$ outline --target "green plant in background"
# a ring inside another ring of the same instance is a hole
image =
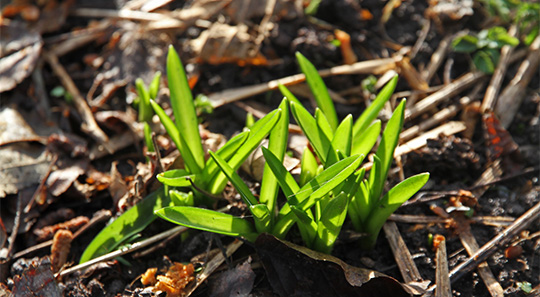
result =
[[[505,28],[497,26],[483,30],[476,35],[465,35],[457,37],[452,44],[454,51],[462,53],[467,53],[472,54],[473,63],[477,69],[485,73],[490,74],[494,71],[500,56],[500,49],[505,45],[517,46],[520,43],[518,39],[509,35]]]
[[[227,176],[222,172],[213,158],[205,159],[198,127],[198,122],[194,103],[184,70],[177,53],[171,45],[167,59],[167,76],[170,90],[171,104],[176,122],[167,116],[164,110],[154,101],[150,99],[148,101],[178,149],[186,167],[182,169],[174,169],[161,173],[157,177],[165,186],[161,188],[127,211],[100,232],[88,246],[80,259],[81,263],[109,252],[126,242],[134,235],[145,229],[157,216],[153,212],[168,206],[189,206],[203,204],[210,206],[215,201],[210,197],[222,192],[227,182]],[[236,171],[246,159],[259,145],[263,139],[267,137],[282,115],[282,111],[278,109],[273,111],[255,123],[250,129],[239,134],[232,138],[222,147],[213,154]],[[148,107],[141,107],[146,113],[139,118],[146,121],[148,114]],[[153,92],[152,84],[147,93]],[[185,193],[192,189],[196,190],[192,193]],[[144,97],[144,88],[140,88]]]
[[[291,100],[291,110],[294,117],[311,144],[323,168],[327,168],[336,162],[353,155],[365,156],[369,153],[376,142],[381,129],[381,120],[375,120],[379,112],[392,95],[397,83],[397,76],[392,79],[381,91],[373,102],[362,114],[354,124],[351,115],[347,116],[336,128],[329,119],[337,119],[330,96],[320,76],[313,65],[301,54],[297,52],[297,57],[312,92],[315,96],[318,105],[326,108],[316,109],[314,117],[302,106],[292,93],[283,86],[279,86],[284,96]],[[362,241],[361,245],[365,248],[370,248],[374,246],[379,232],[387,218],[422,187],[428,180],[430,174],[426,173],[413,176],[403,181],[382,196],[384,187],[403,123],[405,105],[406,101],[402,100],[394,112],[383,133],[382,138],[374,158],[374,163],[368,178],[364,178],[365,169],[361,168],[355,172],[355,179],[360,183],[351,197],[346,209],[356,230],[360,232],[365,232],[370,235]],[[309,150],[305,150],[302,162],[300,182],[308,180],[310,175],[319,170],[315,158]],[[317,213],[325,206],[321,203],[315,207]]]
[[[161,72],[157,72],[154,77],[148,89],[141,78],[136,79],[136,88],[138,96],[139,122],[144,122],[144,128],[143,130],[145,143],[149,151],[153,153],[154,149],[152,138],[152,131],[150,126],[153,114],[152,108],[150,104],[150,99],[155,100],[158,93],[160,80],[161,76]]]

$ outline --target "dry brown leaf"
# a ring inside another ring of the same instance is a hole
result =
[[[20,190],[30,186],[39,184],[41,180],[47,173],[49,166],[49,162],[45,151],[44,146],[27,143],[18,143],[0,147],[0,198],[4,197],[9,194],[15,194]]]
[[[35,67],[39,57],[43,43],[41,37],[38,33],[27,30],[25,25],[18,22],[4,20],[0,22],[0,93],[13,89],[18,84],[31,74]]]

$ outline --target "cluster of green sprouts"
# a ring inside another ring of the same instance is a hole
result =
[[[176,122],[170,119],[150,95],[147,101],[178,148],[186,168],[169,170],[157,176],[164,185],[157,193],[142,202],[153,212],[151,218],[137,218],[142,211],[140,204],[129,210],[106,228],[97,236],[84,253],[81,263],[117,247],[150,223],[156,215],[171,222],[191,228],[244,238],[253,242],[260,233],[269,233],[284,239],[292,227],[296,225],[306,247],[330,254],[347,215],[357,231],[369,234],[360,244],[365,248],[373,247],[382,226],[389,216],[427,182],[429,175],[425,173],[410,177],[383,194],[385,183],[402,126],[404,116],[405,100],[400,103],[387,124],[373,159],[373,165],[367,173],[362,163],[377,141],[381,130],[381,121],[375,119],[394,91],[397,81],[396,76],[385,86],[374,101],[356,121],[349,115],[339,123],[334,106],[322,79],[312,64],[302,54],[297,54],[298,61],[319,106],[313,117],[285,86],[279,86],[284,98],[279,107],[251,125],[249,129],[235,136],[216,152],[209,152],[210,157],[205,160],[198,129],[198,124],[193,100],[181,62],[172,46],[168,53],[167,72],[172,107]],[[283,165],[288,139],[289,114],[292,114],[306,136],[314,152],[306,148],[301,159],[301,172],[298,182]],[[258,199],[236,172],[239,167],[267,136],[268,147],[260,147],[266,160]],[[211,206],[211,196],[220,195],[229,180],[248,207],[250,215],[244,218],[198,206]],[[145,86],[138,82],[139,97],[145,97]],[[277,203],[281,192],[287,201]]]

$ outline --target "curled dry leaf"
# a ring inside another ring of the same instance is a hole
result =
[[[71,243],[73,239],[73,235],[71,231],[62,229],[56,232],[54,236],[53,241],[51,248],[51,257],[52,267],[54,272],[58,272],[66,262],[71,248]]]
[[[255,243],[258,254],[266,271],[266,275],[274,291],[280,296],[406,296],[410,296],[415,293],[410,287],[397,281],[393,278],[377,271],[350,266],[339,259],[329,255],[320,253],[276,238],[267,234],[261,234]]]
[[[43,43],[40,35],[35,32],[29,31],[24,24],[17,22],[4,20],[0,22],[0,87],[0,93],[13,89],[18,84],[31,74],[36,65]]]
[[[60,230],[69,230],[72,232],[74,232],[89,222],[88,218],[83,216],[79,216],[68,221],[39,229],[35,230],[34,233],[38,238],[36,239],[39,241],[43,241],[47,240],[51,238]]]
[[[152,290],[155,292],[160,291],[166,292],[168,297],[176,297],[185,296],[184,289],[189,283],[195,279],[194,275],[194,266],[190,263],[186,265],[175,261],[174,264],[169,267],[165,275],[157,275],[157,268],[149,268],[141,277],[142,284],[148,286],[148,285],[153,286]]]

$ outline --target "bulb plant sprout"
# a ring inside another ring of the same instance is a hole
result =
[[[174,169],[161,173],[157,177],[164,185],[127,211],[106,227],[96,236],[83,253],[80,262],[84,262],[114,250],[131,239],[135,235],[145,229],[156,217],[154,212],[168,206],[190,206],[202,204],[211,205],[214,201],[210,196],[221,194],[227,182],[227,176],[222,172],[213,158],[205,159],[198,127],[198,122],[193,99],[182,64],[174,48],[170,46],[167,61],[167,75],[171,97],[171,104],[176,122],[168,117],[165,112],[154,100],[158,84],[153,82],[147,93],[142,81],[137,82],[140,98],[140,107],[144,115],[139,118],[147,122],[148,114],[152,115],[151,110],[157,114],[166,131],[177,147],[185,164],[185,168],[179,169]],[[219,158],[234,170],[238,169],[245,160],[259,145],[268,135],[281,118],[283,112],[277,108],[255,123],[250,129],[239,134],[232,138],[223,146],[213,154]],[[142,101],[149,102],[151,107],[150,112],[147,104]],[[159,82],[159,78],[153,80]]]
[[[368,154],[376,142],[381,129],[381,120],[375,120],[379,112],[392,95],[397,83],[397,76],[392,79],[382,90],[371,105],[366,109],[354,124],[351,115],[347,116],[337,127],[334,122],[337,117],[330,97],[322,79],[313,65],[301,54],[297,53],[298,61],[317,103],[321,108],[317,108],[313,117],[285,86],[280,86],[280,90],[286,98],[290,99],[292,114],[306,136],[321,164],[325,168],[344,158],[357,154],[364,156]],[[360,183],[348,204],[347,211],[353,225],[357,231],[368,233],[368,237],[362,239],[361,246],[367,249],[373,247],[384,223],[391,214],[425,185],[429,177],[428,173],[419,174],[408,178],[394,187],[382,196],[383,191],[403,123],[406,100],[402,100],[396,108],[383,133],[382,138],[375,155],[373,166],[366,178],[364,167],[354,172]],[[305,150],[302,161],[307,163],[302,165],[302,174],[308,175],[317,170],[317,164],[314,157],[309,150]],[[301,176],[300,181],[308,179]],[[315,208],[320,210],[322,205]]]

